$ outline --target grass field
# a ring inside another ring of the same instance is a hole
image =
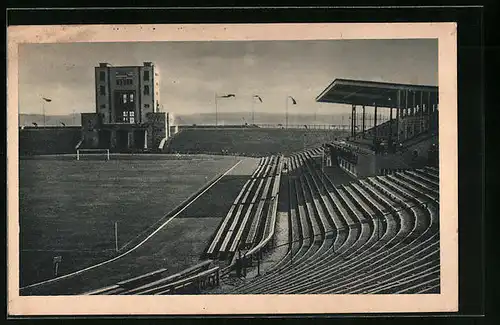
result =
[[[20,160],[19,198],[20,202],[20,287],[53,277],[53,257],[62,256],[59,275],[73,271],[116,255],[114,237],[114,222],[118,222],[118,241],[121,248],[142,233],[148,232],[148,228],[214,177],[232,167],[239,159],[234,157],[215,157],[203,156],[195,159],[188,157],[173,159],[125,159],[105,161],[84,161],[49,159]]]
[[[174,219],[142,245],[131,253],[110,263],[87,271],[75,276],[39,286],[22,290],[20,295],[57,295],[78,294],[113,284],[119,281],[150,272],[162,268],[167,268],[169,275],[198,263],[208,241],[213,235],[230,205],[237,195],[243,184],[257,166],[258,159],[247,158],[238,165],[216,183]]]

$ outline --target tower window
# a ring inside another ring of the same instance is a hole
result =
[[[144,88],[144,95],[149,95],[150,93],[150,89],[148,85],[145,85]]]
[[[99,80],[101,81],[105,81],[105,73],[104,71],[100,71],[99,76]]]
[[[126,79],[122,78],[118,78],[120,79],[116,79],[116,85],[122,86],[127,85],[131,85],[133,84],[133,80],[129,78]]]
[[[150,73],[149,70],[145,70],[144,73],[144,81],[149,81],[150,77]]]
[[[130,101],[131,103],[134,102],[134,94],[130,94]]]
[[[104,95],[106,94],[105,87],[106,86],[100,86],[99,91],[100,95]]]
[[[123,94],[122,99],[123,99],[123,103],[127,103],[127,94]]]

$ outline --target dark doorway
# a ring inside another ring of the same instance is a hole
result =
[[[117,141],[116,140],[116,145],[118,149],[127,149],[128,147],[128,131],[120,130],[119,129],[116,133]]]
[[[101,149],[108,149],[110,148],[111,140],[111,131],[109,130],[100,130],[99,133],[99,142],[98,147]]]
[[[144,149],[145,137],[145,130],[134,130],[134,148],[137,149]]]

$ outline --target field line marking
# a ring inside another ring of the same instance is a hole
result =
[[[146,233],[150,232],[151,230],[152,229],[163,221],[168,213],[159,219],[146,229],[133,238],[128,241],[119,248],[119,251],[122,251],[137,239],[144,235]],[[221,175],[222,174],[217,174],[202,186],[195,191],[192,196],[191,196],[187,198],[175,207],[174,210],[188,202],[193,199],[194,194],[195,194],[204,189],[204,187],[218,179]],[[192,160],[196,160],[194,157]],[[245,159],[247,158],[242,158]]]
[[[218,178],[211,184],[201,192],[176,213],[162,224],[159,227],[143,240],[135,246],[121,254],[110,259],[74,272],[58,277],[40,282],[18,288],[21,289],[19,290],[36,287],[41,285],[50,283],[54,282],[77,275],[112,262],[117,260],[129,254],[137,249],[162,229],[176,217],[205,193],[236,167],[243,161],[247,159],[245,158],[239,161]]]

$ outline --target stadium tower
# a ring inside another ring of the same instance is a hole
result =
[[[82,128],[82,141],[79,149],[108,149],[118,152],[161,150],[161,146],[170,135],[171,120],[168,113],[160,111],[160,74],[157,66],[150,62],[144,62],[142,66],[122,66],[116,67],[106,63],[100,63],[95,69],[95,102],[96,106],[95,113],[85,113],[81,114]]]

